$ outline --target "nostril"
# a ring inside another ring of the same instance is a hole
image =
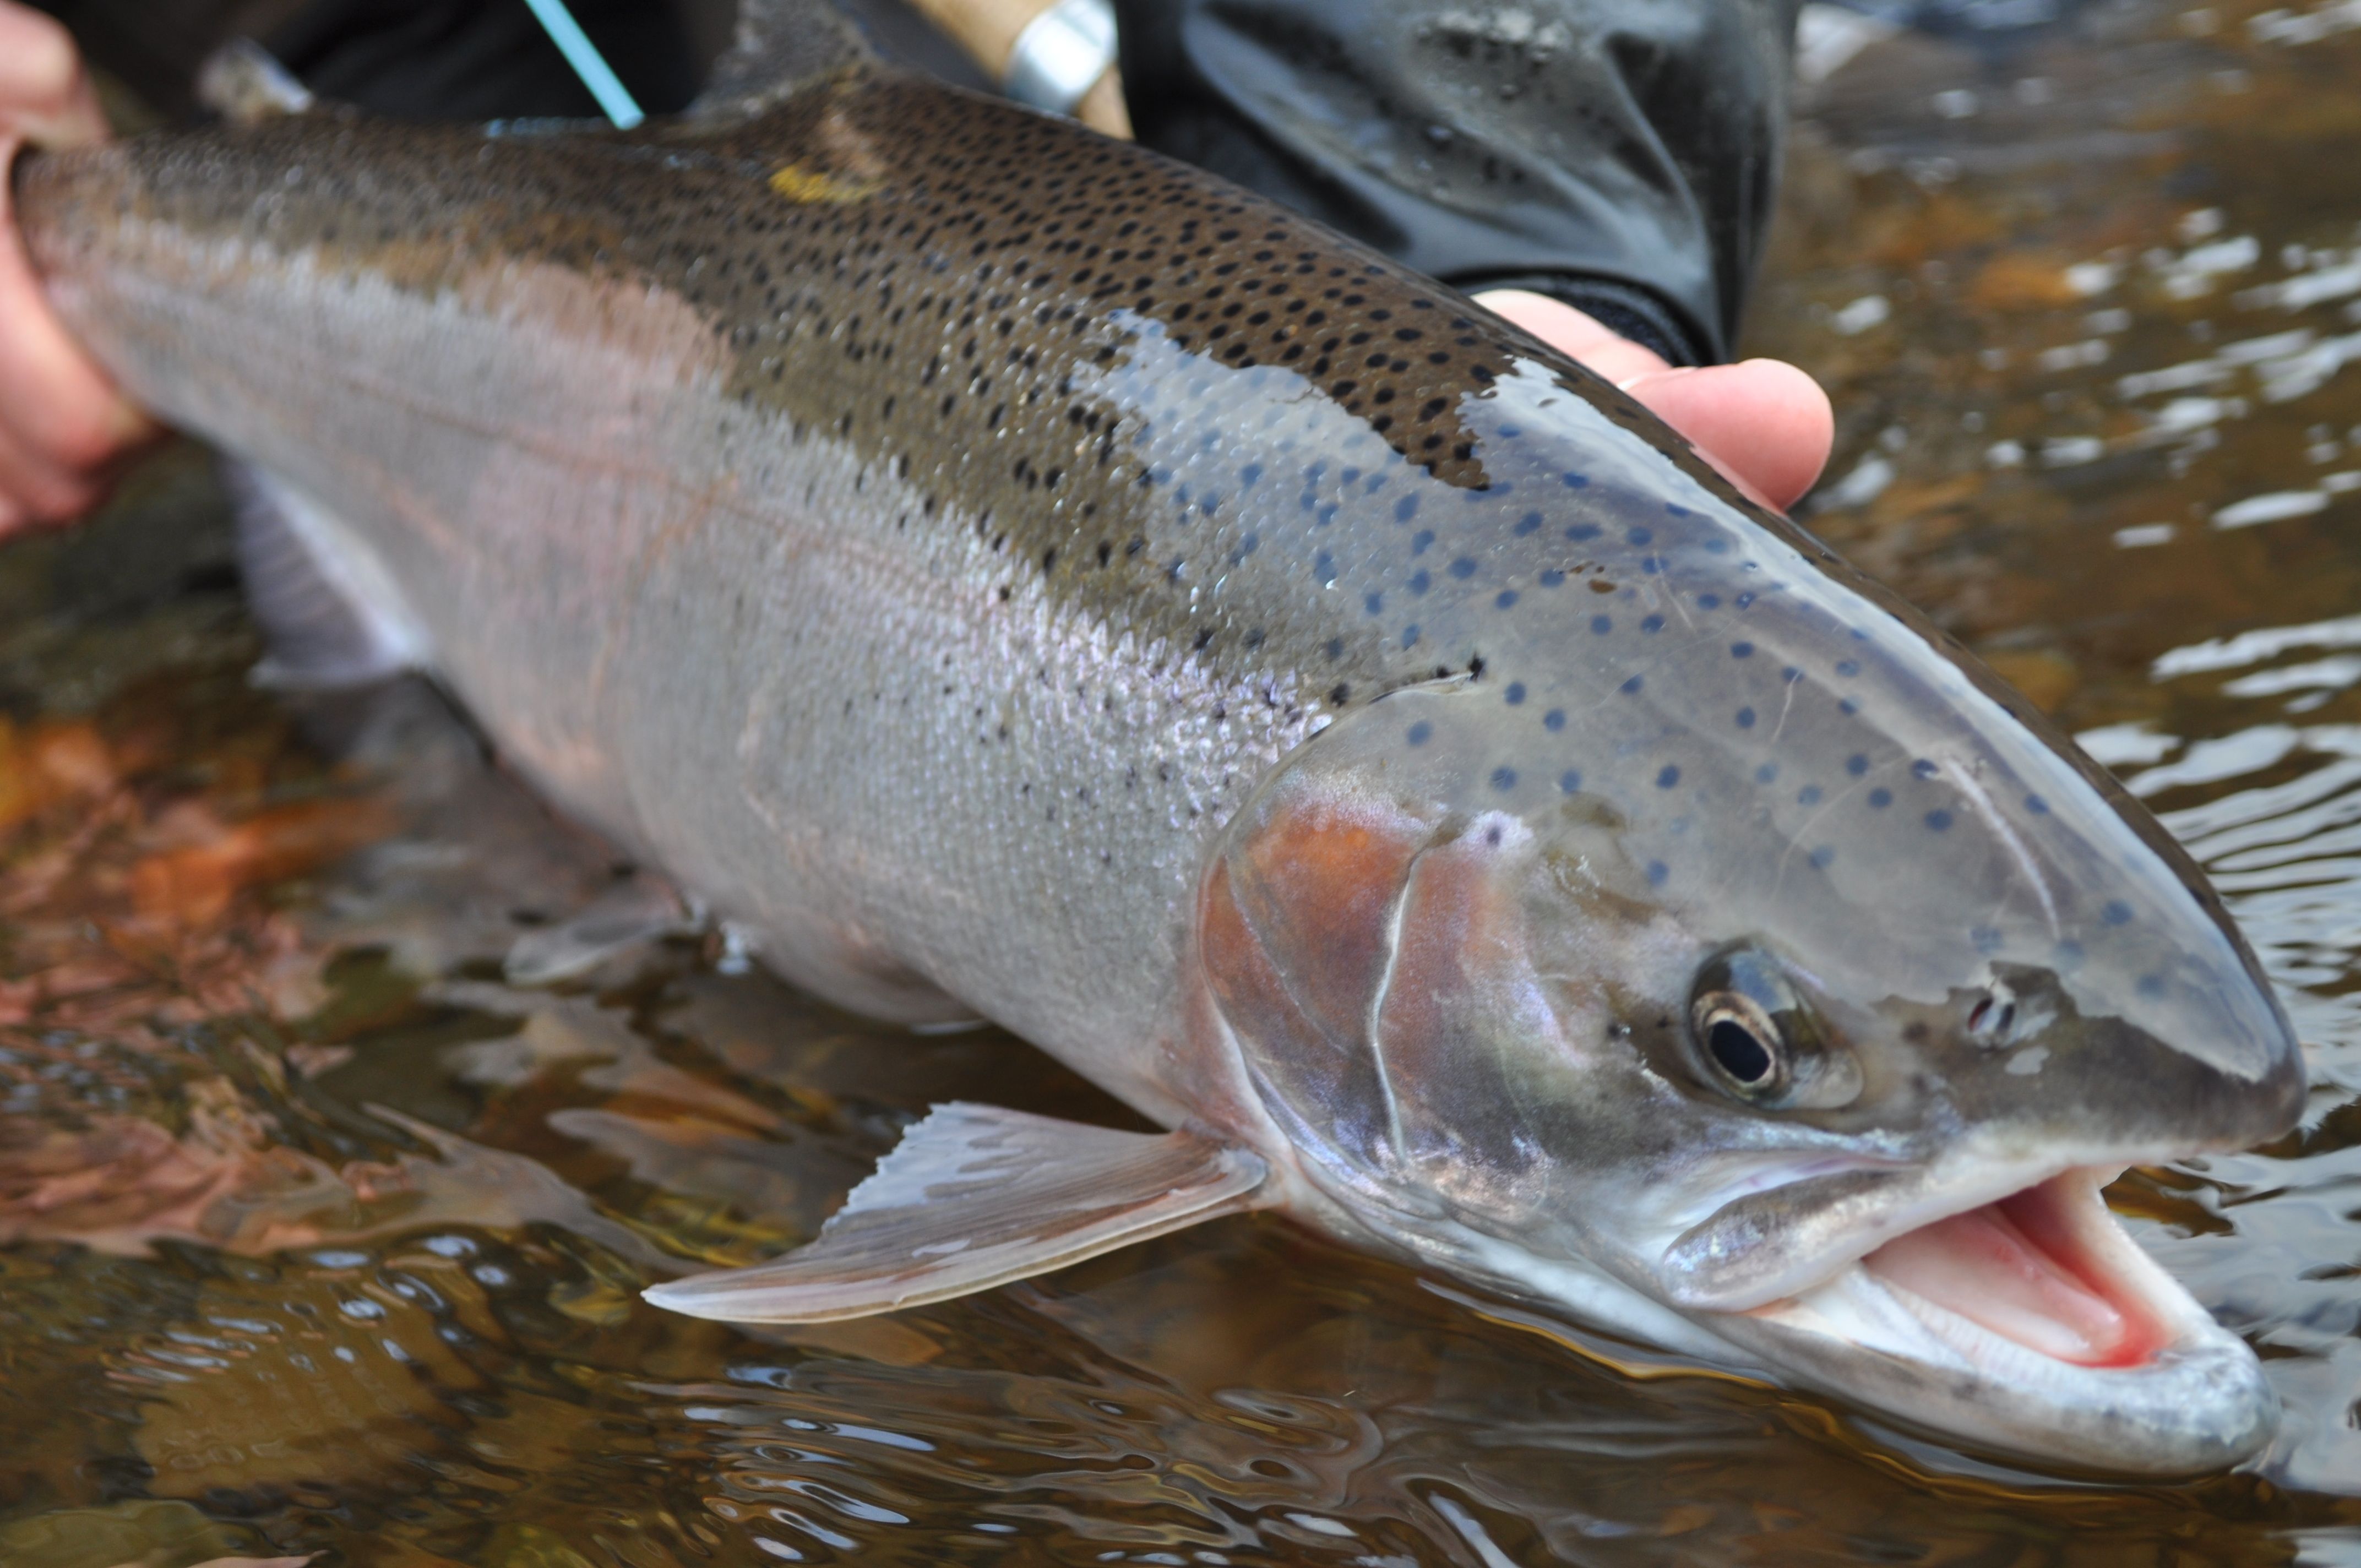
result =
[[[1976,1003],[1968,1018],[1968,1028],[1972,1033],[1981,1033],[1993,1006],[1991,998],[1985,997]]]
[[[2003,1006],[1997,1030],[1998,1035],[2004,1038],[2012,1033],[2015,1027],[2017,1014],[2015,1003],[2009,1003]]]

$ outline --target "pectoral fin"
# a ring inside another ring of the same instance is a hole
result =
[[[858,1317],[975,1292],[1054,1269],[1205,1220],[1251,1208],[1267,1169],[1257,1155],[1183,1132],[1159,1135],[1120,1132],[977,1104],[943,1104],[914,1127],[810,1244],[767,1265],[664,1283],[644,1292],[653,1304],[691,1315],[731,1321],[807,1322]]]

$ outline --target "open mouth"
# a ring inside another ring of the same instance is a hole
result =
[[[2276,1422],[2278,1401],[2251,1349],[2211,1317],[2112,1217],[2100,1196],[2116,1168],[2073,1168],[2004,1196],[1926,1221],[1781,1298],[1719,1316],[1713,1331],[1828,1390],[1855,1398],[1949,1440],[2103,1469],[2158,1475],[2191,1474],[2236,1463],[2264,1444]]]
[[[2024,1367],[2024,1353],[2076,1368],[2119,1370],[2147,1366],[2206,1318],[2186,1293],[2147,1256],[2107,1211],[2100,1194],[2114,1171],[2078,1167],[2006,1196],[1932,1221],[1894,1237],[1820,1283],[1755,1309],[1749,1315],[1938,1363],[1955,1359],[1986,1370]],[[1929,1356],[1936,1345],[1950,1354]]]
[[[2147,1277],[2155,1267],[2103,1207],[2102,1173],[2085,1168],[2069,1171],[2028,1189],[1910,1231],[1868,1255],[1857,1265],[1878,1285],[1923,1317],[1930,1311],[1948,1314],[2037,1354],[2081,1366],[2119,1368],[2145,1365],[2172,1340]]]

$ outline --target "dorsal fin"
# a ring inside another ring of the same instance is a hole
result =
[[[1257,1155],[1181,1131],[1162,1135],[1121,1132],[988,1106],[957,1102],[936,1107],[851,1194],[811,1244],[766,1265],[672,1281],[644,1292],[653,1304],[691,1315],[737,1322],[817,1322],[869,1315],[975,1292],[1082,1261],[1119,1247],[1255,1205],[1267,1168]]]
[[[313,94],[273,56],[251,39],[237,37],[214,50],[201,66],[194,89],[199,102],[235,124],[250,124],[276,117],[310,112],[317,104]]]
[[[741,0],[735,41],[716,63],[703,92],[686,112],[694,119],[727,119],[752,116],[810,82],[834,72],[875,63],[877,55],[851,19],[826,0]]]

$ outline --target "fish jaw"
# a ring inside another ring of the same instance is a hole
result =
[[[1701,1327],[1795,1378],[1968,1444],[2103,1472],[2179,1476],[2223,1469],[2253,1454],[2271,1437],[2279,1405],[2252,1349],[2218,1322],[2141,1248],[2107,1210],[2099,1193],[2114,1170],[2081,1165],[1906,1231],[1807,1286],[1758,1305],[1727,1311],[1689,1304],[1686,1314]]]
[[[1719,1368],[1821,1392],[1948,1445],[2074,1471],[2168,1478],[2230,1468],[2261,1450],[2276,1430],[2280,1405],[2252,1348],[2213,1319],[2107,1212],[2099,1193],[2119,1167],[2072,1166],[1910,1228],[1785,1294],[1754,1305],[1718,1308],[1682,1299],[1644,1254],[1590,1226],[1587,1252],[1536,1242],[1544,1226],[1499,1227],[1477,1215],[1355,1203],[1358,1224],[1415,1259],[1567,1318]],[[1642,1210],[1628,1192],[1602,1194],[1601,1210]]]

